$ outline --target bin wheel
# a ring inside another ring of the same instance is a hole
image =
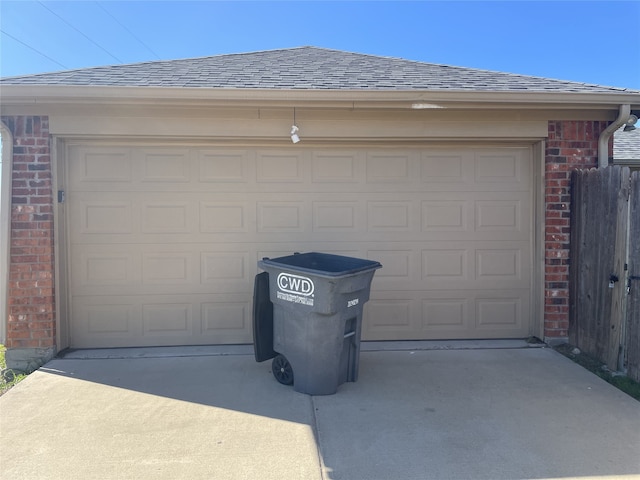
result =
[[[294,380],[292,367],[286,357],[280,354],[279,354],[272,360],[272,372],[276,380],[280,383],[284,385],[292,385]]]

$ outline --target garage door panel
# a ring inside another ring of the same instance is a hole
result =
[[[401,250],[379,249],[369,249],[366,254],[366,258],[375,259],[383,265],[384,269],[376,271],[376,277],[377,283],[390,285],[394,282],[415,282],[418,278],[418,270],[415,266],[419,263],[415,261],[418,257],[414,251],[410,249]]]
[[[475,191],[529,191],[530,151],[526,148],[493,148],[482,148],[459,150],[432,150],[423,152],[421,160],[421,178],[424,183],[430,184],[430,188],[437,190],[447,190],[459,188],[461,183]]]
[[[257,202],[257,233],[301,233],[310,230],[307,220],[310,218],[310,212],[305,202],[295,201],[280,201],[276,202]]]
[[[156,304],[148,304],[142,305],[142,323],[143,337],[163,335],[166,336],[188,336],[192,334],[193,330],[193,305],[186,303],[160,303]]]
[[[481,332],[486,339],[489,336],[495,336],[497,332],[510,332],[514,337],[527,335],[528,327],[528,321],[530,313],[530,296],[525,294],[522,290],[505,290],[499,291],[490,291],[478,292],[475,302],[476,315],[476,321],[475,325],[476,331]]]
[[[404,339],[512,338],[523,337],[529,334],[528,318],[530,305],[525,290],[507,290],[497,293],[495,291],[436,290],[432,291],[404,291],[394,296],[392,292],[379,292],[366,304],[363,326],[363,340],[383,340],[401,330]]]
[[[73,346],[123,346],[251,342],[250,320],[254,278],[259,258],[284,256],[296,251],[317,251],[378,260],[385,267],[376,273],[365,317],[364,339],[502,338],[529,334],[533,224],[531,151],[529,147],[347,148],[272,148],[115,146],[82,144],[68,148],[69,281]]]
[[[138,169],[138,177],[140,182],[145,183],[177,184],[190,182],[192,175],[192,158],[189,148],[146,148],[134,150],[132,161],[133,161],[134,167]]]
[[[449,297],[445,296],[440,298],[422,299],[422,316],[421,328],[423,331],[444,332],[455,332],[458,334],[462,334],[469,329],[469,324],[472,319],[469,310],[469,300],[466,296],[461,298]]]
[[[407,184],[418,183],[419,175],[418,166],[417,162],[419,153],[415,151],[408,151],[393,151],[367,152],[365,161],[366,169],[366,182],[370,184]]]
[[[462,288],[470,286],[467,284],[473,280],[473,266],[470,262],[471,253],[469,247],[455,248],[450,245],[445,245],[422,250],[422,261],[421,278],[428,288],[450,288],[451,283],[457,285]]]
[[[500,327],[501,328],[506,325],[514,327],[520,323],[521,313],[521,300],[519,296],[514,298],[488,298],[478,299],[476,304],[477,312],[476,316],[477,320],[477,325],[480,329]]]
[[[516,285],[523,280],[523,270],[525,267],[523,264],[522,251],[515,248],[491,248],[489,249],[476,249],[475,254],[475,271],[476,279],[481,282],[490,282],[492,286],[498,283],[501,284]],[[500,288],[497,284],[494,288]]]
[[[313,201],[312,206],[312,226],[313,232],[348,232],[355,233],[362,231],[361,220],[362,216],[360,211],[361,207],[358,201]]]
[[[480,232],[493,231],[518,233],[522,228],[522,206],[519,200],[486,200],[475,202],[476,231]]]
[[[75,259],[71,266],[71,287],[73,291],[79,293],[83,291],[110,286],[120,289],[141,284],[141,256],[136,252],[129,249],[123,250],[100,248],[96,250],[84,246],[75,248]]]
[[[296,152],[289,150],[258,152],[256,156],[257,168],[257,183],[275,183],[279,184],[286,183],[302,183],[306,181],[309,172],[304,160],[307,156],[304,151]]]
[[[198,181],[204,183],[228,184],[247,183],[251,181],[249,162],[249,152],[245,150],[230,150],[220,149],[212,150],[206,149],[197,151],[198,171]]]
[[[528,252],[516,245],[509,243],[504,246],[500,243],[490,248],[484,248],[471,244],[431,244],[430,248],[418,250],[396,251],[388,251],[380,249],[368,250],[367,257],[376,259],[384,265],[384,269],[376,273],[376,284],[385,290],[427,289],[432,290],[456,288],[464,289],[507,288],[519,287],[526,288],[530,285],[531,270],[528,261]]]
[[[124,184],[124,189],[134,181],[133,174],[133,165],[131,159],[131,149],[119,147],[102,147],[98,149],[94,147],[74,147],[70,153],[68,167],[71,184],[77,186],[84,185],[84,188],[105,189],[110,190],[113,184]]]
[[[139,338],[142,332],[141,327],[140,310],[135,303],[129,303],[123,298],[114,299],[114,298],[78,296],[75,297],[70,309],[72,316],[72,327],[74,342],[78,345],[89,347],[100,347],[117,346],[123,342],[123,338]]]
[[[461,152],[405,150],[398,152],[373,152],[333,150],[291,152],[286,150],[265,152],[229,149],[212,150],[204,148],[180,149],[168,152],[166,148],[158,149],[111,147],[95,147],[75,146],[69,149],[70,181],[78,191],[119,191],[125,189],[141,191],[151,191],[161,186],[165,192],[203,192],[210,191],[210,184],[215,182],[217,192],[231,192],[259,190],[282,192],[278,184],[289,183],[287,190],[293,192],[317,191],[322,192],[335,192],[335,183],[349,183],[351,192],[377,191],[398,192],[397,184],[403,185],[403,190],[419,192],[427,189],[435,192],[462,191],[530,191],[530,148],[489,149],[484,153],[482,148],[476,153],[469,149]]]
[[[415,301],[411,298],[376,298],[371,299],[366,305],[365,316],[366,320],[363,324],[363,339],[372,339],[383,338],[389,335],[396,335],[398,331],[409,337],[413,335],[415,331],[415,320],[416,316],[415,307]]]
[[[239,201],[235,202],[227,201],[209,201],[205,202],[200,202],[199,207],[200,218],[199,233],[203,234],[232,233],[248,233],[251,225],[251,206],[247,202]]]
[[[362,164],[362,153],[355,151],[330,151],[326,152],[312,152],[311,161],[311,184],[318,184],[347,183],[352,184],[360,182],[359,170]]]
[[[527,158],[517,152],[494,152],[488,153],[476,152],[474,166],[475,166],[474,179],[474,183],[499,183],[508,182],[513,185],[519,185],[523,188],[528,188],[528,183],[522,186],[522,169],[527,167],[526,163]]]
[[[144,346],[184,344],[188,345],[224,343],[252,343],[252,336],[250,328],[251,302],[245,296],[231,295],[169,295],[111,296],[85,297],[76,299],[72,305],[74,341],[86,348],[94,348],[137,345]]]
[[[427,232],[464,232],[469,230],[469,226],[473,225],[471,215],[473,212],[471,206],[470,201],[450,200],[437,199],[433,200],[422,201],[421,207],[422,219],[422,231]]]
[[[116,245],[87,245],[75,247],[75,259],[71,266],[71,287],[77,295],[127,295],[133,289],[141,293],[200,293],[250,291],[253,287],[253,278],[257,270],[257,257],[253,246],[250,250],[237,250],[244,247],[237,245],[222,245],[223,251],[213,251],[211,244],[195,244],[185,251],[185,245],[160,244],[156,245]]]
[[[458,184],[469,183],[473,173],[471,169],[468,165],[472,156],[472,152],[440,151],[434,152],[423,152],[421,158],[420,177],[423,183],[429,184],[432,188],[436,184]],[[447,185],[447,189],[453,186]]]
[[[141,233],[146,234],[169,233],[167,234],[184,233],[191,233],[194,215],[192,204],[182,201],[175,201],[162,200],[164,201],[141,202],[140,207],[140,219]]]
[[[201,323],[202,333],[214,336],[221,335],[220,331],[225,331],[224,335],[237,335],[246,336],[249,325],[249,320],[251,312],[251,304],[245,300],[243,301],[226,301],[222,300],[217,302],[206,302],[201,305],[202,318]]]
[[[390,231],[398,233],[402,233],[417,230],[417,222],[414,216],[412,202],[408,201],[372,201],[367,203],[367,232],[386,232]]]
[[[69,220],[74,227],[70,234],[70,242],[82,244],[93,241],[103,241],[108,238],[118,236],[129,239],[140,231],[138,221],[139,215],[134,199],[130,198],[123,199],[121,195],[97,192],[92,193],[86,192],[70,192],[66,199],[69,205]]]
[[[107,234],[121,234],[132,235],[135,231],[135,227],[133,219],[134,215],[134,208],[132,202],[128,201],[104,199],[106,200],[86,201],[80,201],[78,216],[79,224],[79,233],[84,235]]]
[[[241,281],[249,279],[249,273],[254,271],[253,264],[254,260],[248,251],[218,251],[214,252],[210,251],[205,251],[200,253],[201,277],[201,284],[208,284],[227,283],[240,280]],[[250,264],[252,268],[249,268]]]
[[[196,278],[199,278],[199,268],[194,272],[196,269],[196,263],[199,267],[199,257],[188,251],[176,252],[167,252],[160,251],[156,252],[146,252],[142,253],[142,284],[153,285],[192,286]]]

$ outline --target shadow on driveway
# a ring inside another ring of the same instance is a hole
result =
[[[6,478],[122,479],[126,478],[387,480],[398,479],[527,479],[623,476],[640,478],[640,403],[548,348],[398,351],[362,352],[359,382],[341,385],[336,395],[310,397],[276,383],[270,371],[270,362],[256,364],[252,355],[211,355],[94,359],[65,358],[54,360],[0,398],[1,420],[0,456]]]

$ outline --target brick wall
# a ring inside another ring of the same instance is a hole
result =
[[[547,341],[564,340],[568,337],[569,317],[569,260],[570,214],[570,173],[573,169],[598,167],[598,139],[600,134],[607,126],[609,122],[595,121],[553,121],[549,123],[545,157],[545,275],[544,336]]]
[[[46,351],[55,350],[56,338],[54,287],[53,214],[52,180],[48,118],[40,116],[16,117],[4,116],[0,118],[13,135],[13,152],[11,206],[10,249],[8,292],[8,319],[6,335],[6,345],[8,349],[42,349]]]

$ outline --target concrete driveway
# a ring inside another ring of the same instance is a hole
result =
[[[251,347],[210,347],[79,351],[47,364],[0,398],[0,477],[8,479],[232,479],[285,480],[498,479],[640,478],[640,403],[548,348],[531,348],[508,343],[453,349],[448,344],[402,344],[404,350],[362,351],[359,382],[341,385],[336,395],[311,397],[276,383],[270,371],[270,362],[254,363]]]

